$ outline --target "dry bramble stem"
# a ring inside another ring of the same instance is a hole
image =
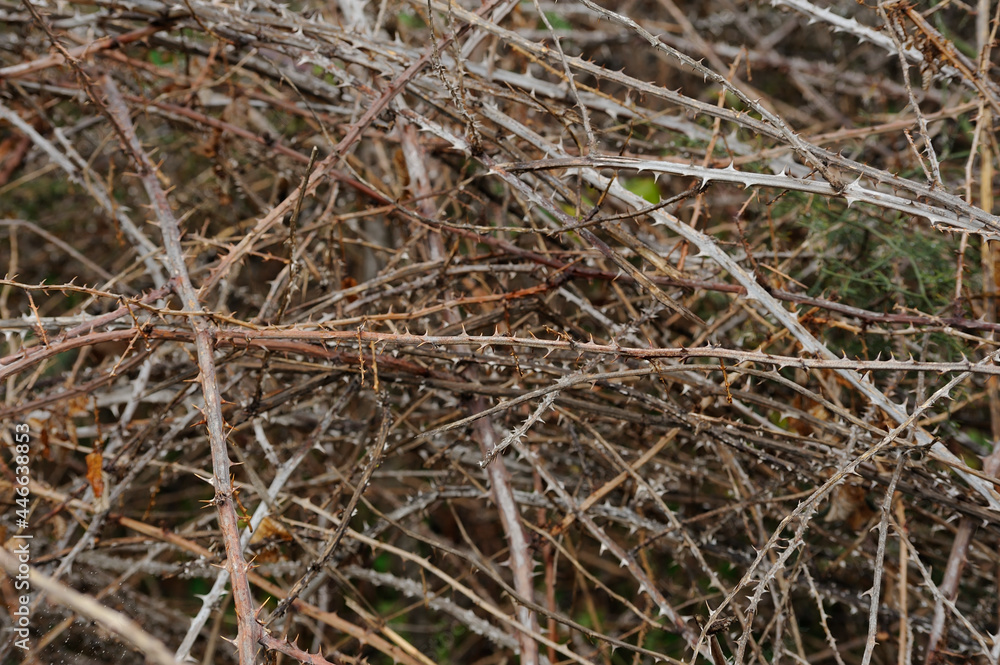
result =
[[[300,1],[0,0],[0,438],[11,454],[0,455],[0,540],[32,536],[30,654],[0,642],[0,659],[31,662],[408,663],[748,664],[998,662],[1000,367],[997,363],[997,144],[1000,8],[987,2],[650,2],[473,0]],[[11,609],[21,601],[5,576],[0,594]],[[11,432],[30,430],[28,463]]]

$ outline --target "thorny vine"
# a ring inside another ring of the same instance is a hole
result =
[[[0,1],[0,329],[0,418],[7,448],[13,423],[29,423],[35,442],[31,471],[33,649],[24,662],[120,662],[491,663],[780,663],[999,662],[1000,408],[996,298],[1000,218],[993,214],[1000,90],[995,53],[1000,7],[986,3],[737,2],[340,0],[331,4],[136,0]],[[0,499],[13,504],[13,463],[2,457]],[[12,640],[0,643],[0,661],[21,656]],[[7,545],[18,527],[4,514],[0,534]],[[13,588],[3,579],[0,595],[13,608]],[[2,550],[0,569],[18,565]]]

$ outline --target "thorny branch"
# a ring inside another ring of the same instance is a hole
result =
[[[689,663],[998,662],[999,519],[996,306],[998,56],[1000,13],[987,3],[678,2],[353,0],[319,3],[93,0],[0,2],[0,329],[0,438],[10,448],[14,422],[31,427],[30,518],[20,526],[5,512],[0,531],[33,536],[33,601],[31,662],[360,662]],[[13,507],[14,464],[2,456],[0,498]]]

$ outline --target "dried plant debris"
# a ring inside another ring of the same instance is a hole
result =
[[[116,0],[0,2],[0,389],[2,418],[0,593],[14,621],[0,643],[0,662],[145,663],[659,663],[768,664],[997,663],[1000,430],[997,216],[998,10],[988,2],[637,1],[444,0],[306,3]]]

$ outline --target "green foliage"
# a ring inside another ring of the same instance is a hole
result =
[[[629,191],[640,196],[648,202],[652,204],[656,204],[660,202],[661,198],[660,190],[656,180],[652,177],[635,177],[623,180],[623,186]]]
[[[562,16],[556,12],[545,12],[545,16],[552,28],[557,31],[568,31],[572,29],[572,25]],[[545,29],[546,27],[543,21],[539,20],[538,23],[538,29]]]
[[[427,27],[424,21],[418,14],[407,12],[401,12],[396,16],[400,26],[410,29],[418,29]]]
[[[154,49],[149,52],[149,61],[153,64],[159,66],[163,66],[172,62],[175,55],[169,52],[157,49]]]
[[[955,288],[955,256],[958,246],[958,238],[932,229],[925,219],[896,215],[871,216],[873,211],[865,205],[852,207],[799,193],[787,192],[771,208],[772,217],[793,217],[797,222],[791,230],[805,228],[805,238],[787,237],[782,240],[790,247],[805,241],[809,246],[809,260],[816,262],[816,268],[812,277],[804,281],[811,296],[822,297],[872,311],[889,313],[903,310],[937,314],[952,306]],[[849,330],[826,328],[826,340],[852,357],[871,357],[890,350],[891,340],[881,335],[859,335]],[[948,347],[955,343],[952,338],[937,340]],[[977,260],[974,252],[968,252],[967,261]]]
[[[392,558],[387,552],[381,552],[374,560],[372,563],[372,569],[378,572],[389,572],[392,562]]]
[[[846,210],[842,223],[829,228],[825,233],[827,245],[830,249],[814,288],[815,293],[833,289],[846,301],[889,312],[896,305],[932,312],[949,304],[954,288],[953,246],[948,237],[901,217],[885,222],[863,219]]]
[[[434,644],[435,662],[440,663],[445,663],[452,662],[452,654],[456,645],[460,643],[470,630],[463,624],[457,623],[450,623],[452,624],[442,625],[440,630],[435,633],[433,638]]]

